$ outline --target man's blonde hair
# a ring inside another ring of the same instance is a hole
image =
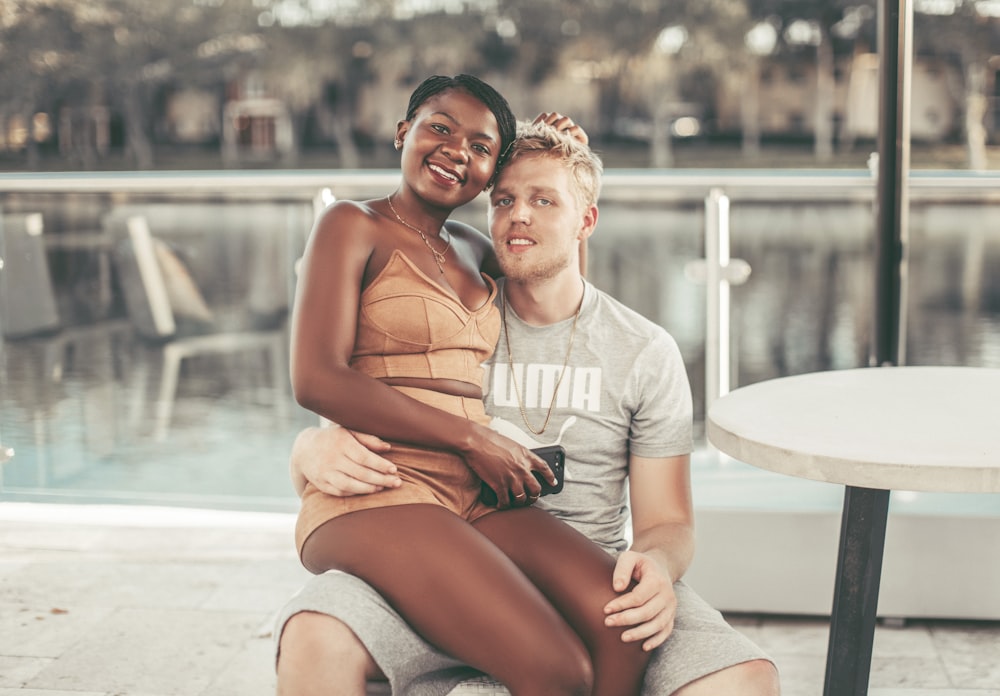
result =
[[[545,123],[532,123],[524,121],[518,123],[516,137],[511,145],[506,164],[510,164],[527,155],[542,155],[556,159],[569,168],[576,183],[576,194],[580,202],[585,206],[595,205],[600,193],[603,164],[599,157],[585,144]]]

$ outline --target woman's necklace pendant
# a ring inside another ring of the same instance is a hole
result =
[[[444,228],[442,228],[440,237],[446,244],[444,251],[439,251],[434,248],[424,231],[406,221],[398,214],[393,205],[389,195],[386,199],[390,209],[399,223],[408,228],[416,232],[420,237],[425,245],[431,253],[438,268],[440,273],[444,275],[444,265],[447,253],[451,245],[451,237]]]

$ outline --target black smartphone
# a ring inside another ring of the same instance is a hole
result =
[[[531,449],[532,451],[546,461],[556,479],[556,485],[550,485],[538,471],[532,473],[542,486],[541,495],[543,496],[561,492],[564,484],[565,460],[565,450],[560,444]],[[481,491],[480,500],[488,506],[495,506],[499,503],[496,494],[484,481]]]

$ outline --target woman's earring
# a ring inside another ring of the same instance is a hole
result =
[[[402,144],[401,140],[397,138],[394,142],[394,146],[397,151],[401,149]]]

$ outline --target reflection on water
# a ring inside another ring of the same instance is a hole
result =
[[[267,351],[207,352],[182,360],[174,390],[164,390],[167,344],[137,337],[126,315],[121,274],[116,269],[114,218],[107,217],[108,200],[85,196],[76,208],[60,204],[46,218],[46,235],[66,235],[48,254],[63,330],[50,335],[32,336],[0,343],[1,388],[0,443],[16,450],[15,458],[0,469],[0,499],[148,502],[262,510],[295,510],[296,502],[287,479],[287,450],[296,432],[316,418],[292,403],[286,379],[275,384]],[[784,205],[742,204],[732,208],[732,255],[746,260],[754,270],[748,282],[732,291],[733,386],[809,371],[858,367],[867,363],[873,290],[871,210],[865,203],[805,203]],[[154,234],[176,251],[213,312],[213,325],[181,328],[204,331],[282,328],[292,287],[294,261],[301,253],[312,213],[308,203],[159,202],[142,205]],[[986,271],[1000,262],[1000,230],[989,228],[985,206],[927,204],[912,212],[907,341],[908,363],[1000,366],[1000,279]],[[609,203],[602,206],[599,230],[590,245],[590,276],[594,283],[667,328],[678,340],[691,376],[699,435],[704,403],[705,337],[705,288],[684,276],[685,264],[704,255],[702,206]],[[739,469],[700,457],[713,482],[746,493],[747,481]],[[110,230],[107,245],[75,248],[68,241],[74,232]],[[760,505],[786,494],[774,480],[753,496]],[[484,209],[473,207],[463,213],[468,221],[483,226]],[[701,491],[712,482],[695,474]],[[165,399],[174,407],[164,421]]]
[[[867,366],[872,329],[874,274],[871,247],[873,219],[867,204],[806,203],[779,207],[748,204],[732,206],[731,257],[746,259],[753,271],[748,282],[731,290],[732,387],[777,377],[814,371]],[[959,365],[1000,367],[1000,278],[985,271],[1000,265],[1000,228],[990,227],[986,205],[917,207],[911,220],[906,362],[916,365]],[[591,276],[597,284],[667,328],[681,344],[695,396],[696,422],[704,406],[705,324],[705,288],[685,278],[684,265],[704,254],[701,208],[665,210],[632,206],[625,209],[603,206],[599,231],[592,239]]]
[[[158,395],[163,366],[163,349],[136,338],[131,331],[82,332],[67,340],[63,336],[7,342],[2,358],[6,375],[0,434],[17,455],[3,468],[4,499],[84,498],[88,500],[195,504],[203,507],[272,510],[294,510],[286,467],[288,446],[298,429],[316,419],[291,407],[288,389],[274,390],[265,356],[249,354],[204,355],[189,361],[182,368],[171,417],[165,429],[158,419]]]

